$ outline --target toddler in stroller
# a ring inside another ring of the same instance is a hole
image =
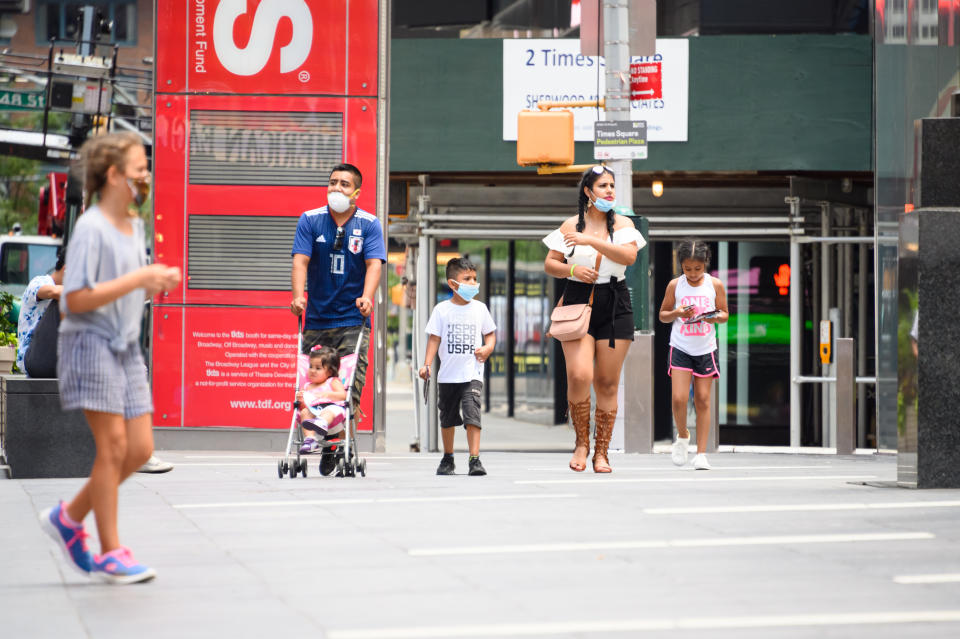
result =
[[[290,429],[283,458],[278,461],[278,475],[281,479],[289,473],[291,479],[300,474],[307,477],[307,460],[300,457],[305,454],[320,453],[319,471],[322,476],[327,476],[336,471],[337,476],[365,476],[366,464],[357,453],[354,437],[356,425],[356,406],[351,403],[346,389],[352,386],[357,368],[358,354],[363,333],[358,337],[354,351],[341,356],[336,348],[319,345],[312,347],[309,352],[302,352],[302,330],[298,336],[295,388],[295,405],[291,415]]]
[[[296,398],[300,405],[298,417],[305,436],[299,451],[302,455],[322,450],[324,438],[342,432],[347,414],[345,405],[347,394],[343,382],[339,377],[340,367],[340,358],[335,350],[329,347],[316,346],[311,349],[305,383],[297,393]]]

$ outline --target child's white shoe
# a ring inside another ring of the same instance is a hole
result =
[[[676,440],[672,445],[671,454],[672,462],[678,466],[682,466],[687,463],[688,455],[688,449],[690,441],[690,437],[689,435],[685,438],[681,438],[678,436]]]
[[[711,470],[711,466],[708,461],[706,455],[702,453],[698,453],[694,458],[693,462],[693,466],[695,470]]]

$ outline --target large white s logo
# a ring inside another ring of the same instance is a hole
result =
[[[256,9],[249,41],[245,48],[237,48],[233,36],[233,28],[236,20],[247,12],[247,0],[221,0],[214,15],[213,42],[217,56],[224,67],[233,74],[243,76],[255,75],[264,69],[272,53],[278,24],[283,17],[289,17],[293,25],[293,35],[290,43],[280,49],[281,74],[294,71],[306,61],[312,45],[313,35],[313,19],[309,8],[304,0],[263,0]]]

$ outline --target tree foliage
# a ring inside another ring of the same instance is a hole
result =
[[[16,222],[20,223],[24,234],[37,233],[39,191],[41,184],[40,165],[37,161],[8,156],[0,156],[0,232],[8,232]]]

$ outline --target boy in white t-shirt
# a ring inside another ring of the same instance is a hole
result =
[[[455,427],[465,425],[469,451],[469,475],[487,475],[479,459],[479,447],[481,428],[481,396],[484,374],[484,362],[492,354],[496,341],[495,324],[485,304],[473,299],[479,291],[476,266],[467,258],[460,257],[449,260],[446,267],[447,283],[453,291],[452,299],[436,304],[426,326],[428,337],[424,362],[428,362],[419,371],[419,376],[425,380],[429,379],[431,364],[439,352],[441,362],[438,374],[438,401],[444,454],[437,471],[437,475],[453,475],[455,470],[453,451]]]

